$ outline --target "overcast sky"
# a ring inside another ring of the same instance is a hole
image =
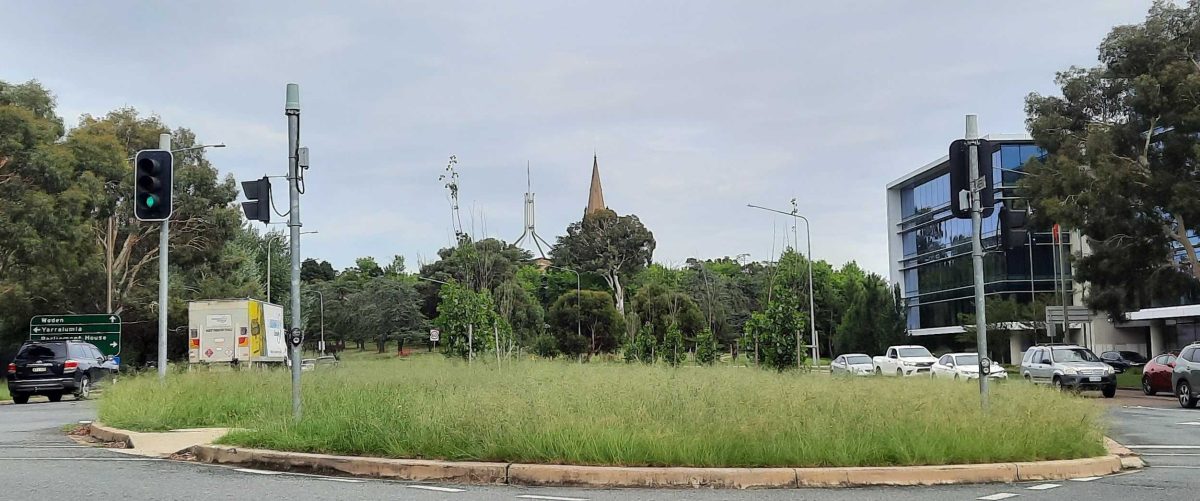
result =
[[[462,216],[469,232],[514,241],[521,233],[526,161],[532,168],[539,234],[551,242],[582,214],[596,150],[608,206],[620,214],[637,214],[657,238],[656,261],[678,266],[685,258],[747,255],[766,260],[781,244],[788,218],[746,208],[747,202],[788,210],[791,197],[812,221],[814,255],[838,265],[850,259],[886,276],[887,262],[884,184],[944,154],[950,141],[963,135],[963,114],[979,113],[983,133],[1024,132],[1023,98],[1030,92],[1054,93],[1053,74],[1072,65],[1094,66],[1097,45],[1112,26],[1144,20],[1149,0],[873,1],[640,1],[218,2],[30,1],[0,0],[0,81],[38,79],[57,95],[60,115],[73,126],[81,113],[101,114],[125,104],[195,131],[202,142],[226,142],[208,156],[219,169],[242,180],[286,173],[285,84],[301,85],[302,143],[311,149],[312,163],[301,213],[306,231],[301,253],[345,267],[356,257],[406,255],[411,270],[452,241],[448,199],[438,178],[452,153],[459,158]],[[276,183],[276,199],[286,206],[286,185]]]

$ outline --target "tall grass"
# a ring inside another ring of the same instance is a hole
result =
[[[290,421],[289,378],[285,372],[196,373],[176,376],[163,385],[151,377],[121,380],[100,402],[100,419],[114,426],[144,430],[207,426],[244,427],[221,440],[232,445],[310,452],[418,458],[609,465],[768,466],[854,466],[944,464],[1076,458],[1103,454],[1101,412],[1094,403],[1017,382],[994,386],[989,414],[980,412],[976,385],[942,381],[888,378],[842,379],[819,375],[780,374],[738,367],[678,368],[545,362],[468,365],[435,357],[418,357],[408,360],[362,361],[332,370],[304,373],[304,419],[298,423]]]

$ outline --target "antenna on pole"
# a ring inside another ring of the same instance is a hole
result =
[[[535,224],[535,209],[534,194],[531,188],[531,176],[529,163],[527,160],[527,190],[524,197],[524,226],[522,235],[513,244],[518,247],[528,238],[537,250],[542,259],[546,259],[545,251],[543,244],[548,248],[552,247],[541,236],[536,233]]]

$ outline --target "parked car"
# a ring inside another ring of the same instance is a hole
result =
[[[1175,365],[1172,370],[1171,382],[1172,387],[1181,407],[1188,408],[1195,408],[1198,402],[1197,393],[1197,384],[1200,384],[1200,343],[1194,343],[1182,349],[1175,361]]]
[[[837,357],[831,362],[830,371],[832,375],[842,375],[865,376],[872,375],[873,364],[871,358],[865,354],[845,354]]]
[[[925,347],[917,345],[902,345],[898,346],[892,346],[887,349],[886,355],[873,357],[873,364],[876,375],[912,376],[919,374],[928,374],[931,366],[938,360]]]
[[[14,403],[25,404],[32,395],[44,395],[54,402],[60,401],[64,394],[71,393],[78,399],[88,399],[95,384],[109,377],[117,367],[93,345],[78,341],[30,341],[23,344],[12,362],[7,367],[7,386]]]
[[[978,379],[980,374],[979,359],[977,353],[953,353],[944,355],[931,366],[930,378],[951,378],[957,380],[963,379],[967,380]],[[1007,379],[1007,373],[1000,364],[991,364],[988,379]]]
[[[1144,365],[1147,361],[1145,357],[1138,353],[1130,351],[1107,351],[1100,354],[1101,360],[1113,367],[1117,373],[1122,373],[1126,370],[1132,367],[1138,367]]]
[[[1149,361],[1145,364],[1141,383],[1143,391],[1146,395],[1152,396],[1159,392],[1172,392],[1172,374],[1176,364],[1177,352],[1169,352],[1160,355]]]
[[[1075,345],[1049,344],[1035,346],[1026,351],[1021,364],[1021,374],[1024,379],[1039,384],[1050,384],[1059,389],[1086,390],[1101,390],[1105,398],[1114,398],[1116,391],[1116,370],[1104,362],[1087,348]]]

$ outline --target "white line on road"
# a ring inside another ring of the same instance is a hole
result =
[[[0,461],[90,461],[112,461],[116,462],[125,461],[164,461],[164,459],[156,458],[116,458],[94,457],[0,457]]]
[[[0,449],[74,449],[91,448],[93,447],[78,445],[0,445]]]
[[[1011,498],[1019,496],[1019,494],[1009,493],[998,493],[991,495],[977,498],[978,500],[985,501],[997,501]]]
[[[1200,445],[1126,445],[1125,447],[1132,449],[1152,449],[1175,450],[1181,450],[1200,449]]]
[[[585,498],[559,497],[553,496],[529,495],[518,495],[517,498],[540,500],[555,501],[586,501],[588,500]]]
[[[1041,484],[1029,487],[1028,486],[1027,490],[1033,490],[1037,491],[1053,489],[1062,486],[1059,484]]]
[[[428,490],[433,491],[454,493],[465,492],[465,490],[463,489],[433,486],[419,485],[409,485],[406,487],[417,489]]]
[[[284,472],[261,470],[245,468],[236,468],[233,470],[239,472],[256,474],[267,475],[280,475]]]
[[[1177,425],[1183,425],[1200,426],[1200,422],[1196,422],[1192,421],[1194,422],[1185,422],[1177,423]]]
[[[1096,476],[1092,476],[1094,477],[1086,477],[1070,479],[1070,480],[1078,482],[1088,482],[1100,479],[1103,477]]]
[[[1193,457],[1200,456],[1200,453],[1140,453],[1139,456],[1154,457]]]

